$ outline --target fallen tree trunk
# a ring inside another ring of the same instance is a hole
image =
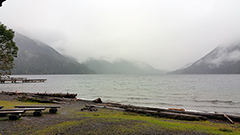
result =
[[[20,95],[35,96],[33,95],[41,96],[56,97],[60,97],[63,98],[61,97],[68,98],[76,98],[77,94],[72,94],[68,93],[64,94],[66,93],[33,93],[23,92],[19,92],[15,91],[17,92],[11,92],[3,91],[1,92],[2,94],[11,95],[9,96],[14,95]]]
[[[164,117],[176,119],[183,120],[196,121],[203,120],[207,120],[207,118],[203,116],[194,115],[186,114],[179,113],[165,112],[159,112],[159,116]]]
[[[127,112],[131,112],[143,114],[154,116],[161,117],[176,119],[181,120],[197,121],[202,120],[207,120],[207,118],[203,116],[193,115],[180,113],[176,113],[164,111],[159,112],[159,111],[150,110],[140,109],[128,108],[124,110]]]
[[[77,94],[72,94],[66,93],[68,94],[58,93],[37,93],[34,95],[43,96],[47,96],[54,97],[58,97],[71,98],[76,98]]]
[[[106,103],[105,105],[107,106],[123,108],[125,111],[132,112],[141,113],[145,114],[146,113],[150,114],[157,115],[164,117],[165,116],[172,117],[172,118],[177,115],[180,115],[176,117],[176,118],[192,116],[193,117],[197,117],[201,120],[209,119],[224,120],[224,121],[228,120],[223,114],[213,113],[194,112],[185,111],[175,110],[164,109],[158,108],[144,107],[129,105],[124,105],[116,103]],[[228,116],[231,120],[236,122],[240,122],[240,116],[228,115]]]

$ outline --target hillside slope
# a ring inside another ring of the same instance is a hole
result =
[[[94,73],[94,71],[90,69],[85,65],[81,64],[62,55],[55,50],[51,47],[41,42],[33,40],[21,34],[17,33],[15,33],[15,35],[14,40],[19,49],[18,53],[18,57],[14,60],[15,65],[12,71],[13,74],[85,74]]]
[[[227,46],[223,46],[221,45],[217,47],[212,51],[206,55],[202,58],[192,64],[188,66],[169,73],[170,74],[240,74],[240,43],[235,43],[237,44],[232,44]]]
[[[131,62],[126,60],[120,59],[113,62],[109,62],[105,60],[101,59],[97,59],[91,58],[90,59],[84,62],[83,63],[88,66],[88,67],[96,72],[96,73],[101,74],[162,74],[165,72],[157,69],[156,69],[149,65],[145,63],[137,62]]]

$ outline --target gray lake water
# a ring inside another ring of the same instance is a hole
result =
[[[25,77],[32,79],[47,79],[47,81],[43,83],[21,83],[11,84],[13,83],[0,84],[1,91],[35,92],[61,93],[78,93],[78,98],[92,100],[100,97],[105,102],[113,102],[125,104],[164,108],[183,108],[187,110],[196,111],[213,112],[240,115],[240,75],[20,75],[20,77]],[[14,77],[19,77],[15,75]]]

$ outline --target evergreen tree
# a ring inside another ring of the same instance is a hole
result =
[[[0,23],[0,76],[9,75],[11,75],[11,69],[13,68],[14,62],[13,64],[14,58],[15,57],[17,57],[18,48],[13,40],[14,35],[14,31],[10,29],[7,29],[7,27]]]
[[[2,3],[6,0],[0,0],[0,8],[2,5]]]

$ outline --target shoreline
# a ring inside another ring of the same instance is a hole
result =
[[[57,114],[50,114],[47,110],[43,111],[43,116],[39,117],[33,116],[31,112],[23,114],[20,120],[12,121],[5,117],[0,117],[0,134],[80,134],[78,133],[87,134],[184,134],[188,135],[193,134],[217,134],[240,133],[239,129],[240,123],[230,124],[229,121],[215,120],[211,120],[203,121],[205,120],[196,121],[180,120],[176,120],[157,116],[150,114],[155,111],[148,111],[148,113],[139,112],[141,109],[135,106],[118,104],[119,103],[100,103],[100,100],[96,100],[92,101],[87,100],[63,98],[66,102],[59,102],[58,105],[62,105],[59,109]],[[3,109],[6,108],[12,108],[16,105],[43,105],[55,104],[57,103],[48,103],[24,102],[19,101],[15,100],[19,95],[14,94],[12,95],[7,95],[0,92],[0,104],[5,105]],[[98,109],[92,110],[87,109],[92,106],[96,107]],[[29,94],[35,94],[33,93],[26,93]],[[131,109],[136,110],[133,112]],[[26,94],[25,92],[20,94]]]
[[[239,98],[237,98],[239,94],[237,81],[233,81],[240,78],[240,76],[236,77],[226,76],[228,77],[211,76],[209,81],[209,77],[203,76],[181,76],[177,77],[167,76],[153,76],[149,75],[145,76],[130,76],[126,75],[122,76],[114,75],[109,76],[107,75],[96,76],[74,75],[45,75],[41,76],[35,75],[26,75],[27,78],[48,78],[47,82],[43,83],[29,84],[31,83],[24,84],[2,85],[4,90],[8,91],[31,92],[54,92],[52,93],[61,92],[77,93],[79,99],[93,100],[96,98],[101,97],[103,101],[110,102],[121,103],[121,104],[151,107],[168,108],[182,108],[188,110],[194,110],[206,112],[223,113],[231,115],[240,115],[239,106]],[[233,82],[231,83],[221,83],[223,82]],[[199,79],[205,81],[198,81]],[[69,80],[67,82],[63,80]]]
[[[112,100],[110,101],[106,101],[109,102],[116,103],[124,105],[130,105],[134,106],[154,108],[165,109],[174,108],[183,109],[187,112],[203,113],[218,114],[225,114],[229,115],[238,116],[240,117],[240,114],[239,113],[231,112],[225,112],[225,113],[217,111],[207,110],[200,110],[194,109],[196,110],[190,109],[186,109],[183,107],[177,108],[179,107],[170,107],[172,106],[167,107],[151,106],[150,104],[150,106],[142,104],[134,103],[136,104],[132,103],[134,104],[128,103],[116,102]],[[21,93],[25,94],[23,93],[36,94],[40,94],[44,95],[45,93],[46,95],[57,94],[55,95],[61,94],[65,95],[69,94],[71,96],[75,96],[75,98],[79,98],[79,99],[87,101],[91,101],[95,99],[91,98],[93,99],[90,99],[78,97],[76,93],[75,94],[71,94],[67,92],[65,93],[50,93],[46,92],[42,93],[36,92],[35,93],[31,92],[20,92],[16,91],[14,92],[4,91],[0,91],[0,93],[5,92],[16,94],[15,93],[21,94]]]
[[[65,104],[68,102],[79,101],[96,103],[97,106],[101,108],[115,109],[116,110],[128,112],[132,112],[142,114],[146,114],[154,116],[169,118],[183,120],[191,120],[195,121],[204,120],[218,120],[234,122],[240,123],[240,116],[236,115],[232,115],[221,113],[212,113],[200,112],[190,111],[179,108],[166,108],[168,109],[160,108],[150,107],[131,105],[126,105],[117,103],[109,102],[102,102],[101,98],[100,98],[93,100],[89,100],[77,99],[77,94],[63,93],[40,93],[18,92],[10,92],[2,91],[0,94],[12,96],[17,96],[13,99],[16,99],[20,101],[27,101],[45,103]]]

